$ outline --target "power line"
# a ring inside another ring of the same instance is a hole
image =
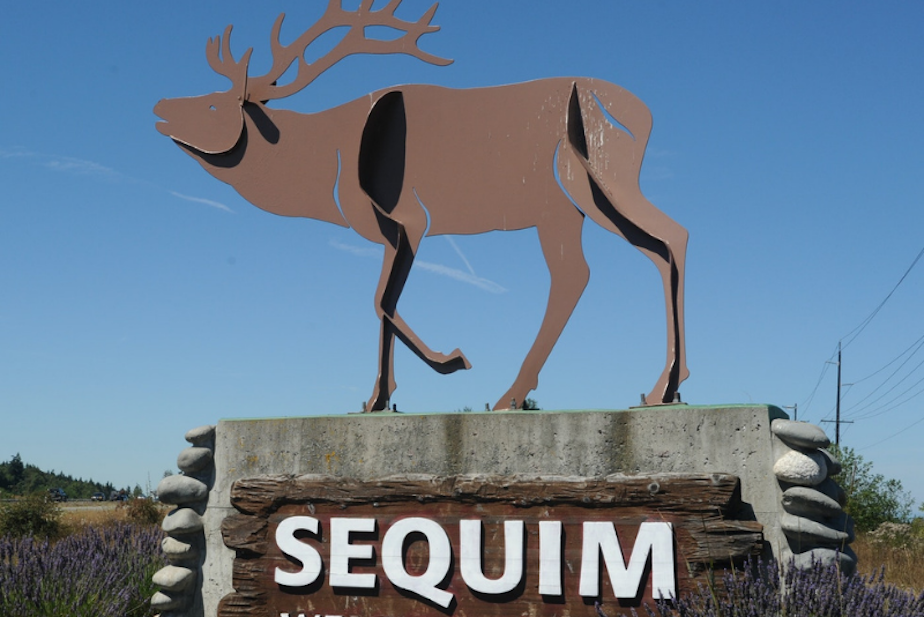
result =
[[[911,357],[919,351],[924,344],[924,334],[911,345],[883,366],[872,373],[862,378],[856,380],[852,383],[858,384],[869,379],[887,368],[906,354],[913,348],[917,347],[908,359],[900,365],[898,369],[887,378],[884,383],[886,382],[906,364]],[[863,399],[857,403],[862,402]]]
[[[867,419],[881,415],[898,407],[918,396],[922,393],[924,393],[924,389],[921,390],[904,400],[889,407],[887,407],[905,395],[924,381],[924,376],[908,388],[880,407],[860,416],[855,416],[855,419]]]
[[[924,417],[922,417],[917,420],[911,424],[905,427],[899,431],[889,436],[871,444],[858,448],[858,450],[865,450],[869,448],[880,444],[906,432],[909,429],[919,424],[924,421]]]
[[[841,339],[847,339],[843,346],[845,348],[851,344],[856,339],[875,317],[895,292],[905,279],[924,254],[924,246],[922,248],[905,272],[893,288],[873,311],[861,323]]]
[[[829,356],[829,361],[826,361],[823,366],[822,370],[811,393],[810,394],[803,403],[803,407],[806,412],[814,398],[827,372],[829,364],[830,358],[833,358],[836,352]]]
[[[923,246],[912,262],[892,289],[872,312],[853,329],[842,337],[838,344],[838,369],[840,370],[840,352],[850,345],[868,326],[892,296],[924,254]],[[829,356],[829,360],[825,362],[816,384],[804,403],[805,409],[809,406],[817,392],[831,362]],[[838,428],[840,424],[840,385],[839,383],[837,396]],[[874,373],[867,377],[871,377]]]
[[[924,365],[924,359],[910,371],[887,390],[871,401],[864,406],[857,409],[856,406],[850,410],[855,414],[861,414],[858,418],[863,418],[869,415],[860,413],[867,410],[876,403],[881,400],[892,392],[908,379],[920,368]],[[892,378],[901,367],[898,368],[890,377],[868,395],[864,399],[883,386]],[[923,379],[914,383],[909,390],[921,382]],[[877,412],[882,406],[873,410]],[[907,390],[898,396],[902,396]]]

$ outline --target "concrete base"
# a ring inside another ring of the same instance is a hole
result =
[[[479,474],[584,476],[591,477],[613,474],[724,473],[740,477],[743,501],[751,506],[757,520],[763,524],[767,550],[776,555],[785,543],[779,526],[781,490],[772,470],[775,461],[770,426],[772,419],[789,417],[780,408],[764,405],[697,406],[675,405],[620,411],[529,411],[425,414],[378,413],[332,416],[220,421],[215,432],[215,476],[204,517],[207,555],[202,573],[202,605],[204,615],[215,615],[219,600],[231,591],[233,551],[224,546],[220,531],[221,521],[234,511],[228,498],[234,480],[263,475],[290,474],[325,474],[370,481],[396,474],[421,473],[441,475]]]

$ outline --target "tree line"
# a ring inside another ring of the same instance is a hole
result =
[[[8,461],[0,463],[0,496],[5,498],[46,492],[53,488],[62,488],[70,499],[89,499],[94,493],[101,492],[107,499],[113,490],[117,490],[112,483],[101,483],[80,478],[76,479],[70,475],[53,471],[43,471],[36,466],[23,462],[18,452]],[[126,489],[127,494],[133,494],[132,490]]]

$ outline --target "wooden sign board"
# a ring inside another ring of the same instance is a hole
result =
[[[366,482],[323,476],[275,476],[238,480],[232,488],[231,502],[240,513],[226,517],[222,526],[224,543],[235,550],[233,592],[219,604],[218,616],[305,617],[468,617],[597,615],[597,604],[611,617],[659,597],[676,595],[704,581],[707,567],[718,567],[762,551],[762,526],[742,512],[738,477],[726,475],[660,475],[598,478],[518,478],[482,476],[405,476]]]

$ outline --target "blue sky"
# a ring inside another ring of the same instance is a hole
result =
[[[259,210],[201,169],[155,129],[154,104],[161,98],[205,94],[228,86],[205,62],[205,41],[234,23],[233,51],[254,47],[252,74],[269,68],[269,30],[280,11],[288,15],[283,33],[293,37],[321,14],[323,2],[300,2],[18,3],[5,8],[0,27],[0,55],[5,81],[0,134],[0,414],[0,459],[19,452],[26,462],[120,485],[156,483],[165,469],[173,469],[185,430],[221,419],[356,412],[371,393],[376,367],[378,325],[372,306],[381,250],[349,230],[306,219],[284,219]],[[924,500],[920,445],[924,424],[923,354],[911,355],[922,334],[924,265],[914,268],[857,338],[848,337],[893,289],[924,246],[924,124],[920,116],[924,68],[924,6],[919,3],[499,2],[445,0],[433,20],[443,29],[421,40],[425,50],[456,60],[446,68],[399,56],[348,58],[297,95],[272,105],[308,113],[332,107],[379,88],[407,82],[472,88],[563,75],[598,77],[630,89],[650,107],[655,123],[640,181],[646,197],[690,231],[687,279],[687,337],[691,378],[680,387],[684,400],[694,404],[767,403],[799,406],[799,417],[816,423],[833,415],[835,392],[833,353],[844,339],[844,414],[843,441]],[[448,377],[436,374],[400,345],[396,355],[397,407],[412,412],[481,409],[509,387],[541,321],[549,281],[534,230],[426,239],[399,307],[427,344],[446,352],[460,346],[475,367]],[[655,268],[633,247],[588,221],[583,231],[591,281],[532,393],[544,409],[627,408],[652,387],[664,362],[663,300]],[[429,2],[405,0],[401,14],[409,18],[425,12]]]

